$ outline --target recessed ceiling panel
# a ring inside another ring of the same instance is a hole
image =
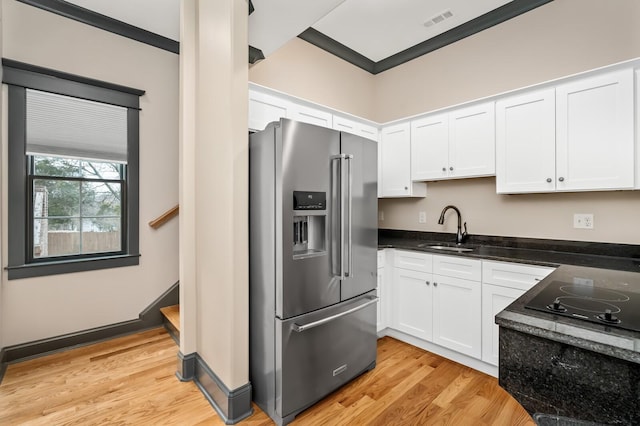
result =
[[[180,0],[67,0],[68,2],[95,12],[160,35],[176,41],[180,40]]]
[[[253,0],[254,11],[249,17],[249,45],[259,49],[267,56],[311,26],[345,0]]]
[[[377,62],[449,30],[510,2],[509,0],[351,0],[347,0],[314,24],[313,28],[370,59]]]

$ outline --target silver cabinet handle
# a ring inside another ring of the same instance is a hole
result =
[[[446,167],[443,167],[442,170],[444,172],[446,172]]]
[[[451,171],[455,170],[454,169],[452,166],[448,169]]]
[[[435,282],[433,283],[434,287],[437,287],[437,282]]]
[[[427,286],[431,284],[430,283],[429,281],[425,281]]]
[[[358,311],[378,302],[379,299],[376,297],[372,297],[367,302],[343,312],[331,316],[326,318],[309,323],[301,325],[293,322],[292,327],[293,331],[298,332],[302,332],[306,330],[314,328],[350,314]]]
[[[547,178],[546,181],[546,182],[551,183],[552,181],[552,179],[551,178]]]
[[[406,185],[404,188],[405,191],[409,189],[408,188]]]
[[[564,177],[559,177],[559,181],[562,182],[564,181]]]

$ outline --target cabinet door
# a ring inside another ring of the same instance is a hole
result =
[[[332,114],[328,112],[296,104],[291,104],[290,110],[288,116],[290,119],[329,128],[333,128]]]
[[[412,180],[429,180],[446,178],[448,176],[449,158],[449,129],[448,114],[439,114],[416,120],[411,122],[411,166]]]
[[[555,89],[546,89],[502,99],[496,102],[496,180],[498,193],[554,192],[556,179],[555,172]]]
[[[433,342],[440,345],[464,354],[480,359],[481,355],[481,286],[480,282],[436,275],[434,273],[433,278]]]
[[[373,140],[377,142],[378,140],[378,130],[376,127],[363,123],[340,116],[334,114],[333,119],[333,128],[336,130],[343,131],[360,136]]]
[[[631,189],[634,185],[634,128],[633,69],[625,69],[583,79],[557,86],[556,90],[557,108],[557,147],[556,160],[557,190]]]
[[[458,278],[471,281],[480,281],[482,276],[482,261],[459,256],[452,256],[432,255],[433,273],[436,275]]]
[[[251,90],[249,91],[248,120],[248,126],[250,131],[261,131],[271,122],[280,120],[280,118],[288,118],[290,103],[280,98]]]
[[[411,186],[410,163],[410,126],[408,122],[383,128],[381,138],[381,160],[382,182],[382,196],[409,196]]]
[[[493,101],[482,104],[455,110],[449,113],[449,176],[456,178],[495,175],[495,114]]]
[[[414,271],[431,273],[433,269],[432,264],[433,255],[416,251],[410,251],[396,250],[394,258],[394,266],[401,269],[415,270]]]
[[[387,298],[386,294],[386,290],[384,287],[384,280],[383,276],[384,272],[384,268],[377,268],[377,295],[378,299],[377,308],[377,332],[379,332],[385,328],[386,326],[385,310],[383,308],[383,303]]]
[[[527,291],[529,290],[548,275],[556,268],[505,262],[482,261],[482,282],[485,283]]]
[[[486,362],[497,366],[499,357],[499,328],[495,323],[495,316],[523,294],[524,290],[513,289],[487,284],[483,284],[482,289],[482,360]]]
[[[393,327],[398,330],[408,334],[428,341],[432,341],[432,275],[427,273],[394,268],[394,274],[392,291],[393,293]]]

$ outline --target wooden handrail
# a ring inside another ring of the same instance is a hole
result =
[[[179,205],[174,206],[174,207],[167,211],[157,218],[149,222],[149,226],[155,229],[157,229],[171,219],[179,214]]]

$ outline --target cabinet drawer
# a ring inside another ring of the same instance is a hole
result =
[[[482,261],[459,257],[434,255],[433,258],[433,272],[434,274],[476,281],[480,281],[482,277]]]
[[[527,291],[552,272],[555,268],[503,262],[483,261],[483,273],[482,279],[483,283],[491,284],[495,285]]]
[[[408,251],[396,251],[394,257],[394,267],[405,269],[422,272],[432,272],[432,260],[433,256],[425,253]]]

